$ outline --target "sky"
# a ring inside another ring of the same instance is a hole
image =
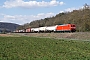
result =
[[[33,21],[42,19],[51,17],[63,12],[68,12],[69,11],[70,12],[74,10],[77,10],[83,7],[83,6],[86,2],[89,6],[90,4],[90,0],[0,0],[0,22],[6,22],[20,24],[21,25],[32,22]]]

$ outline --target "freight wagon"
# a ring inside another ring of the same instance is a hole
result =
[[[34,33],[35,33],[39,32],[39,28],[31,28],[31,32]]]
[[[39,32],[46,32],[46,28],[48,27],[39,27]]]
[[[29,32],[31,32],[31,28],[27,28],[26,30],[27,34]]]
[[[46,31],[49,32],[55,32],[56,30],[57,25],[53,26],[46,27]]]

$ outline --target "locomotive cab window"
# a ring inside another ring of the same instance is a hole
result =
[[[71,25],[71,27],[75,27],[75,25]]]

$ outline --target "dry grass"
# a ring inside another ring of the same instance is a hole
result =
[[[5,34],[0,34],[1,37],[11,37],[13,35]]]
[[[17,35],[24,36],[37,37],[44,37],[53,38],[57,38],[70,39],[76,39],[83,40],[81,39],[86,40],[90,40],[90,32],[76,32],[74,33],[14,33],[14,36],[16,34]]]
[[[20,37],[20,35],[18,35],[9,33],[7,34],[0,34],[0,37]]]

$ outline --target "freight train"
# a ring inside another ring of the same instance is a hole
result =
[[[19,33],[23,32],[24,34],[24,32],[27,33],[36,33],[43,32],[41,33],[46,32],[75,32],[76,31],[76,27],[75,24],[62,24],[64,25],[60,25],[48,26],[35,28],[29,28],[13,31]]]

